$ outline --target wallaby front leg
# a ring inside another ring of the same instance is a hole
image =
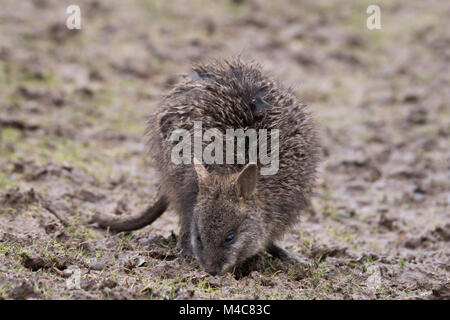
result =
[[[177,249],[183,253],[184,255],[192,257],[193,256],[191,244],[190,225],[191,224],[190,220],[191,220],[189,216],[185,215],[180,215],[180,232],[179,239],[177,245]]]
[[[302,265],[303,266],[308,267],[312,265],[312,262],[306,259],[299,257],[295,254],[279,246],[274,243],[270,243],[267,247],[266,249],[268,253],[272,255],[274,257],[278,258],[284,262],[285,263],[298,263]]]

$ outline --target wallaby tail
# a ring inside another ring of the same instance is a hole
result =
[[[168,206],[168,201],[166,196],[162,195],[154,204],[150,206],[138,215],[134,215],[123,218],[110,215],[95,214],[93,221],[98,223],[100,227],[107,228],[111,230],[118,231],[130,231],[139,229],[151,224],[159,217],[164,213]]]

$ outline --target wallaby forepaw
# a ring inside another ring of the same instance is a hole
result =
[[[309,267],[313,264],[311,260],[301,257],[293,253],[289,253],[288,257],[283,261],[283,258],[282,260],[283,262],[293,264],[298,264],[302,266],[303,267]]]
[[[273,243],[267,247],[267,249],[268,253],[272,255],[274,257],[278,258],[284,263],[301,265],[303,267],[308,267],[312,266],[312,261],[309,260],[301,257]]]
[[[179,240],[176,245],[176,251],[180,254],[184,255],[188,257],[193,257],[193,254],[191,248],[187,246],[183,246],[181,242]]]

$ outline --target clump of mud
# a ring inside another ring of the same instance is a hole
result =
[[[0,213],[13,212],[21,211],[25,209],[30,205],[39,202],[38,196],[32,188],[27,191],[23,192],[17,187],[17,188],[10,189],[0,197]]]
[[[62,270],[66,269],[68,265],[70,265],[72,261],[71,257],[63,255],[53,256],[49,257],[35,256],[31,256],[25,253],[21,253],[22,262],[23,266],[33,271],[37,271],[41,269],[55,269]]]

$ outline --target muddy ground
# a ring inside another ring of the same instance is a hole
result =
[[[450,299],[450,215],[449,210],[450,102],[450,7],[447,1],[324,1],[310,0],[288,1],[146,1],[81,1],[82,30],[67,30],[65,9],[70,2],[51,0],[20,1],[2,0],[0,8],[0,297],[10,299],[223,299]],[[141,211],[155,197],[158,183],[151,168],[147,151],[144,144],[145,116],[153,110],[164,93],[188,71],[191,62],[206,57],[228,57],[238,53],[262,63],[266,70],[295,90],[301,100],[309,105],[320,126],[323,159],[311,212],[304,212],[300,223],[283,240],[281,245],[315,262],[309,269],[285,264],[267,255],[259,256],[232,274],[215,278],[199,270],[195,262],[179,256],[176,251],[177,218],[170,210],[153,225],[132,233],[111,234],[87,223],[94,212],[116,213],[123,216]],[[366,29],[367,5],[380,4],[382,30]]]

